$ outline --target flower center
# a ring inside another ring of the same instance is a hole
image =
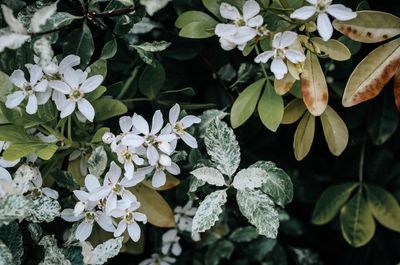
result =
[[[325,0],[322,0],[318,1],[318,2],[316,6],[317,11],[320,13],[325,13],[326,11],[326,5]]]
[[[281,48],[275,50],[275,57],[283,59],[284,57],[285,59],[285,50],[283,49],[279,49]]]
[[[259,35],[264,36],[268,36],[270,35],[270,31],[264,26],[258,28]]]
[[[124,188],[121,184],[117,183],[118,184],[115,184],[113,188],[113,192],[117,194],[117,195],[121,195],[124,190]]]
[[[72,89],[69,95],[69,98],[75,101],[78,101],[84,97],[84,93],[78,88],[74,88],[76,89]]]
[[[131,152],[130,152],[127,150],[126,150],[122,152],[122,156],[125,161],[130,161],[132,159],[132,155]]]
[[[179,135],[183,135],[185,132],[184,127],[183,129],[183,124],[180,122],[176,122],[176,124],[174,126],[174,131]]]
[[[134,218],[132,213],[130,212],[126,214],[124,218],[124,221],[128,224],[132,224],[134,222]]]
[[[24,84],[22,89],[25,95],[29,95],[34,93],[33,88],[30,83],[26,83]]]
[[[236,20],[235,23],[235,24],[237,27],[246,26],[246,21],[242,18],[240,18]]]
[[[41,189],[36,188],[34,189],[33,189],[31,193],[33,197],[37,198],[38,197],[42,196],[42,192]]]
[[[92,224],[93,224],[96,218],[96,214],[93,212],[86,212],[85,215],[85,222]]]
[[[146,139],[148,145],[152,145],[156,143],[156,137],[153,135],[148,135]]]

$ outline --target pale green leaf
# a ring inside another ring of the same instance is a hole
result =
[[[267,178],[267,174],[266,173],[263,169],[257,168],[253,168],[243,169],[238,172],[234,178],[232,185],[238,190],[251,189],[260,188],[265,182]]]
[[[202,113],[199,117],[201,120],[200,125],[199,123],[198,128],[200,132],[200,137],[203,138],[205,134],[206,130],[212,121],[216,118],[217,118],[221,120],[229,114],[225,112],[220,110],[213,109],[211,110],[207,110]]]
[[[320,51],[327,55],[330,58],[337,61],[345,61],[351,58],[351,53],[347,46],[342,43],[339,41],[332,39],[331,39],[327,41],[322,40],[320,37],[315,37],[310,40],[318,47]]]
[[[6,265],[13,264],[13,257],[11,252],[9,248],[0,240],[0,264],[2,265]]]
[[[209,184],[217,186],[221,186],[225,185],[225,181],[223,175],[216,169],[208,167],[202,167],[192,171],[191,174],[197,178],[198,179],[206,182]]]
[[[314,138],[315,126],[315,117],[308,112],[303,116],[303,117],[298,125],[294,136],[294,140],[293,145],[295,157],[298,161],[302,160],[309,152]]]
[[[302,117],[306,110],[307,109],[301,99],[296,98],[286,105],[284,109],[284,113],[281,124],[291,124],[297,121]]]
[[[265,127],[274,132],[276,131],[281,123],[283,117],[284,111],[284,104],[282,96],[276,94],[275,89],[271,86],[270,82],[267,82],[263,93],[258,104],[258,112],[261,120]]]

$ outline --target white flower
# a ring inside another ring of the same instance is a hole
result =
[[[175,255],[175,256],[179,256],[182,252],[182,249],[179,243],[180,236],[179,238],[178,234],[178,230],[176,229],[172,229],[163,234],[162,239],[162,246],[161,251],[164,255],[168,254],[171,249],[171,253]]]
[[[54,57],[50,63],[46,66],[43,67],[43,71],[46,75],[55,77],[60,78],[67,68],[71,68],[76,66],[80,64],[80,57],[76,55],[67,55],[58,65],[58,61],[56,57]]]
[[[78,107],[78,109],[85,118],[92,122],[94,118],[95,114],[94,109],[88,100],[84,98],[86,94],[93,91],[100,86],[104,78],[100,75],[96,75],[91,77],[87,79],[86,78],[82,71],[75,70],[71,68],[67,68],[63,76],[64,81],[58,80],[53,80],[49,82],[50,87],[64,94],[61,98],[60,102],[61,106],[61,112],[60,117],[64,118],[70,115],[74,112],[75,108]],[[67,95],[69,95],[67,99],[65,95]]]
[[[178,206],[174,209],[174,211],[175,215],[174,215],[177,226],[180,229],[178,230],[190,232],[192,231],[192,221],[197,209],[196,207],[192,207],[194,201],[190,200],[189,200],[184,207]]]
[[[166,171],[173,175],[177,175],[180,174],[180,170],[179,166],[175,163],[167,156],[163,154],[161,155],[160,156],[160,160],[154,166],[150,166],[154,171],[152,178],[152,186],[156,188],[158,188],[162,186],[166,183],[166,175],[165,171]]]
[[[325,41],[329,40],[332,36],[333,32],[333,28],[329,19],[328,14],[341,21],[344,21],[352,19],[356,17],[357,13],[348,8],[341,4],[331,4],[333,0],[308,0],[306,1],[312,5],[310,6],[305,6],[298,9],[293,12],[290,16],[291,18],[303,20],[307,20],[317,13],[317,25],[318,31],[323,40]]]
[[[140,202],[132,202],[128,207],[124,208],[117,208],[112,211],[112,216],[118,218],[122,218],[117,227],[114,233],[114,236],[117,237],[121,236],[123,232],[127,229],[129,235],[134,242],[137,242],[140,238],[141,232],[140,227],[137,222],[147,223],[147,218],[145,214],[136,211],[140,206]]]
[[[137,154],[137,149],[132,147],[125,146],[121,144],[118,144],[114,151],[117,153],[118,160],[120,163],[124,165],[125,177],[130,180],[134,177],[134,172],[135,168],[134,164],[139,165],[143,165],[144,163],[144,159],[140,158]]]
[[[81,190],[77,190],[73,191],[74,195],[78,198],[79,202],[77,202],[74,208],[74,215],[77,216],[84,212],[84,210],[91,210],[98,204],[98,200],[90,200],[90,198],[91,194],[98,190],[101,186],[99,181],[97,177],[89,174],[85,178],[85,187],[87,191]]]
[[[168,256],[161,257],[157,254],[153,254],[151,258],[149,259],[147,259],[139,263],[139,265],[170,265],[176,262],[176,259]]]
[[[113,133],[109,132],[105,132],[102,137],[102,141],[106,144],[111,144],[116,140],[116,136]]]
[[[97,211],[93,210],[86,211],[76,216],[73,209],[64,209],[61,213],[61,218],[69,222],[74,222],[84,219],[78,226],[75,232],[75,236],[77,240],[82,241],[86,240],[90,235],[92,231],[94,223],[97,222],[102,229],[109,232],[114,232],[115,229],[112,218],[101,211]]]
[[[239,45],[242,49],[247,42],[254,38],[258,33],[257,28],[263,24],[263,17],[260,15],[258,15],[260,11],[260,7],[258,3],[253,0],[249,0],[244,3],[243,8],[243,16],[237,9],[237,8],[227,3],[222,3],[220,7],[220,13],[222,17],[232,21],[233,22],[228,24],[222,23],[218,24],[215,29],[215,34],[220,37],[221,47],[226,50],[230,50]]]
[[[110,212],[117,208],[118,196],[124,200],[130,202],[136,202],[137,198],[129,190],[125,189],[134,186],[143,180],[145,176],[141,174],[137,174],[130,180],[125,177],[120,180],[121,175],[122,173],[120,168],[113,162],[111,162],[110,168],[106,175],[104,179],[103,186],[98,188],[98,182],[93,182],[91,189],[94,190],[89,197],[90,200],[97,201],[106,198],[106,203],[105,210],[108,215]]]
[[[19,90],[7,96],[6,102],[5,104],[7,108],[14,108],[21,104],[22,101],[28,96],[28,102],[26,106],[26,112],[29,114],[35,114],[38,109],[38,105],[43,105],[49,100],[51,91],[47,90],[48,85],[48,81],[44,79],[42,81],[43,74],[42,69],[38,65],[26,64],[28,70],[30,75],[30,80],[29,82],[25,79],[23,70],[15,70],[10,77],[10,80]]]
[[[40,174],[37,174],[30,182],[30,186],[29,191],[30,191],[36,196],[42,196],[43,194],[48,197],[53,199],[56,200],[58,199],[59,195],[57,191],[47,187],[42,187],[43,181],[41,174],[39,170],[36,171]]]
[[[297,34],[294,32],[288,31],[276,33],[272,43],[272,51],[266,51],[260,54],[253,60],[257,63],[265,63],[272,57],[274,58],[271,66],[271,70],[274,74],[277,79],[282,79],[288,71],[287,65],[285,63],[285,58],[295,64],[301,62],[305,61],[306,57],[303,53],[297,50],[292,49],[288,48],[295,42],[297,38]]]
[[[201,119],[195,116],[191,115],[186,116],[182,118],[182,119],[178,121],[179,116],[180,112],[180,107],[177,103],[170,109],[169,114],[169,121],[171,125],[172,129],[173,132],[189,146],[193,148],[197,148],[198,147],[196,139],[191,135],[185,131],[186,129],[194,124],[197,124],[201,122]]]

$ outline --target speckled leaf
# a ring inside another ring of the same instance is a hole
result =
[[[23,255],[24,250],[23,247],[23,238],[21,233],[20,232],[19,225],[15,222],[13,222],[9,224],[10,225],[0,227],[0,242],[3,242],[10,250],[12,255],[13,261],[12,265],[17,265],[21,264],[21,259]],[[0,252],[1,254],[1,249]],[[0,263],[1,265],[1,260]]]
[[[225,185],[225,181],[223,175],[216,169],[208,167],[202,167],[192,171],[191,174],[197,178],[198,179],[206,182],[212,185],[218,186],[222,186]]]
[[[328,102],[328,89],[324,74],[320,65],[318,57],[314,54],[308,51],[303,71],[301,77],[301,89],[303,97],[303,100],[307,108],[312,115],[317,116],[321,115],[324,112]]]
[[[333,23],[334,28],[339,31],[343,34],[352,39],[361,42],[367,43],[371,43],[380,42],[388,39],[400,34],[400,18],[391,14],[378,11],[367,10],[363,11],[357,11],[357,17],[351,20],[343,21],[335,20]]]
[[[205,134],[206,130],[211,123],[215,118],[217,118],[221,120],[229,114],[225,112],[220,110],[212,109],[213,110],[208,110],[203,112],[199,117],[201,120],[201,122],[198,126],[200,133],[200,137],[203,138]]]
[[[33,202],[29,199],[28,199],[21,195],[12,195],[6,197],[0,198],[0,225],[6,225],[15,220],[22,220],[26,218],[26,217],[30,215],[31,209],[33,206]]]
[[[257,238],[259,235],[256,229],[257,228],[255,228],[251,226],[247,226],[245,227],[240,227],[234,231],[233,231],[229,237],[229,239],[233,241],[234,242],[240,243],[245,242],[249,242]]]
[[[107,163],[107,155],[105,151],[103,146],[98,146],[91,154],[91,155],[87,161],[89,173],[99,177],[103,174],[105,169],[106,169]]]
[[[277,236],[279,224],[279,214],[275,207],[273,202],[268,195],[265,194],[258,190],[253,191],[249,190],[241,190],[237,192],[237,200],[241,213],[247,218],[250,223],[256,227],[259,234],[264,235],[269,238],[276,238]]]
[[[119,237],[115,239],[110,239],[103,243],[98,245],[94,249],[89,242],[82,242],[82,253],[85,264],[92,265],[100,265],[105,263],[109,259],[117,255],[122,247],[123,237]]]
[[[240,150],[239,145],[232,129],[228,127],[226,123],[218,119],[214,119],[210,124],[211,125],[207,128],[204,141],[207,148],[207,152],[215,163],[220,172],[229,176],[230,177],[235,173],[239,165],[240,161]]]
[[[44,237],[43,237],[39,243],[39,245],[43,246],[45,254],[44,255],[44,260],[38,264],[41,265],[55,265],[53,264],[62,265],[71,265],[71,262],[67,259],[66,258],[62,252],[61,249],[58,248],[56,239],[55,239],[54,235],[48,235]]]
[[[343,106],[350,107],[375,97],[380,93],[386,83],[393,77],[397,70],[400,63],[400,38],[394,40],[379,47],[374,50],[360,62],[351,75],[346,85],[342,101]]]
[[[27,219],[29,221],[36,223],[46,222],[50,222],[54,220],[54,218],[59,216],[60,215],[61,207],[58,201],[46,196],[41,196],[33,200],[33,205],[32,209],[31,214]]]
[[[239,190],[250,189],[260,188],[265,182],[267,178],[267,176],[266,172],[262,169],[254,167],[255,168],[252,168],[244,169],[238,172],[234,178],[232,185],[237,189]]]
[[[223,206],[227,200],[227,195],[226,190],[218,190],[206,196],[204,200],[201,203],[193,219],[192,234],[197,234],[195,233],[203,232],[211,228],[218,221],[219,217],[223,210]]]
[[[28,230],[33,241],[36,243],[39,241],[43,233],[43,231],[40,225],[35,223],[30,223],[28,226]]]
[[[373,236],[375,232],[375,223],[367,202],[364,198],[360,188],[354,196],[341,210],[340,215],[340,219],[342,234],[345,239],[351,246],[355,247],[359,247],[363,246],[369,242]]]
[[[13,264],[13,257],[11,252],[9,248],[0,240],[0,265],[6,265]]]

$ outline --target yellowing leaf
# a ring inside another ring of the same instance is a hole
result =
[[[345,61],[351,58],[351,53],[349,49],[344,44],[339,41],[332,39],[325,41],[318,37],[315,37],[311,39],[312,42],[317,45],[320,51],[328,55],[328,57],[334,60],[339,61]]]
[[[255,109],[263,87],[266,79],[260,79],[247,87],[243,92],[241,92],[239,96],[234,103],[231,110],[231,124],[234,129],[242,125],[246,120],[250,118]]]
[[[321,115],[325,111],[328,101],[328,89],[324,74],[320,65],[318,58],[315,54],[308,52],[307,57],[305,63],[303,72],[301,76],[301,89],[303,97],[303,100],[307,108],[312,115],[317,116]]]
[[[277,130],[282,120],[283,115],[284,111],[284,105],[283,100],[281,96],[276,94],[275,91],[269,82],[268,82],[265,87],[263,94],[258,104],[258,112],[261,120],[264,125],[270,130],[274,132]]]
[[[283,95],[289,92],[296,80],[290,73],[289,73],[285,75],[283,79],[277,80],[279,79],[275,79],[274,84],[274,86],[276,94],[281,95]]]
[[[378,95],[384,86],[394,75],[400,63],[400,39],[396,39],[379,47],[374,50],[365,58],[360,62],[351,75],[345,89],[342,101],[343,106],[349,107],[370,99]]]
[[[294,141],[293,145],[295,157],[298,161],[302,160],[309,152],[314,138],[315,126],[315,117],[308,112],[303,116],[296,130],[294,137]]]
[[[383,12],[377,11],[359,11],[356,18],[346,21],[341,21],[335,20],[333,23],[334,28],[339,31],[343,34],[352,39],[361,42],[367,43],[371,43],[380,42],[393,37],[400,34],[400,18],[391,14]]]
[[[284,113],[281,124],[291,124],[299,120],[306,110],[306,108],[302,100],[297,98],[293,100],[288,104],[287,104],[284,110]]]
[[[327,106],[326,110],[321,116],[321,121],[325,138],[327,142],[329,149],[334,156],[339,156],[343,152],[346,147],[348,143],[349,136],[348,131],[346,125],[339,115],[329,106]]]
[[[395,100],[395,104],[396,104],[398,110],[400,111],[400,67],[398,67],[397,71],[394,77],[394,86],[393,91]]]
[[[138,211],[146,214],[149,223],[153,224],[155,226],[164,228],[173,227],[175,224],[174,216],[171,208],[165,200],[158,192],[143,185],[139,184],[131,189],[141,204],[141,206]]]

